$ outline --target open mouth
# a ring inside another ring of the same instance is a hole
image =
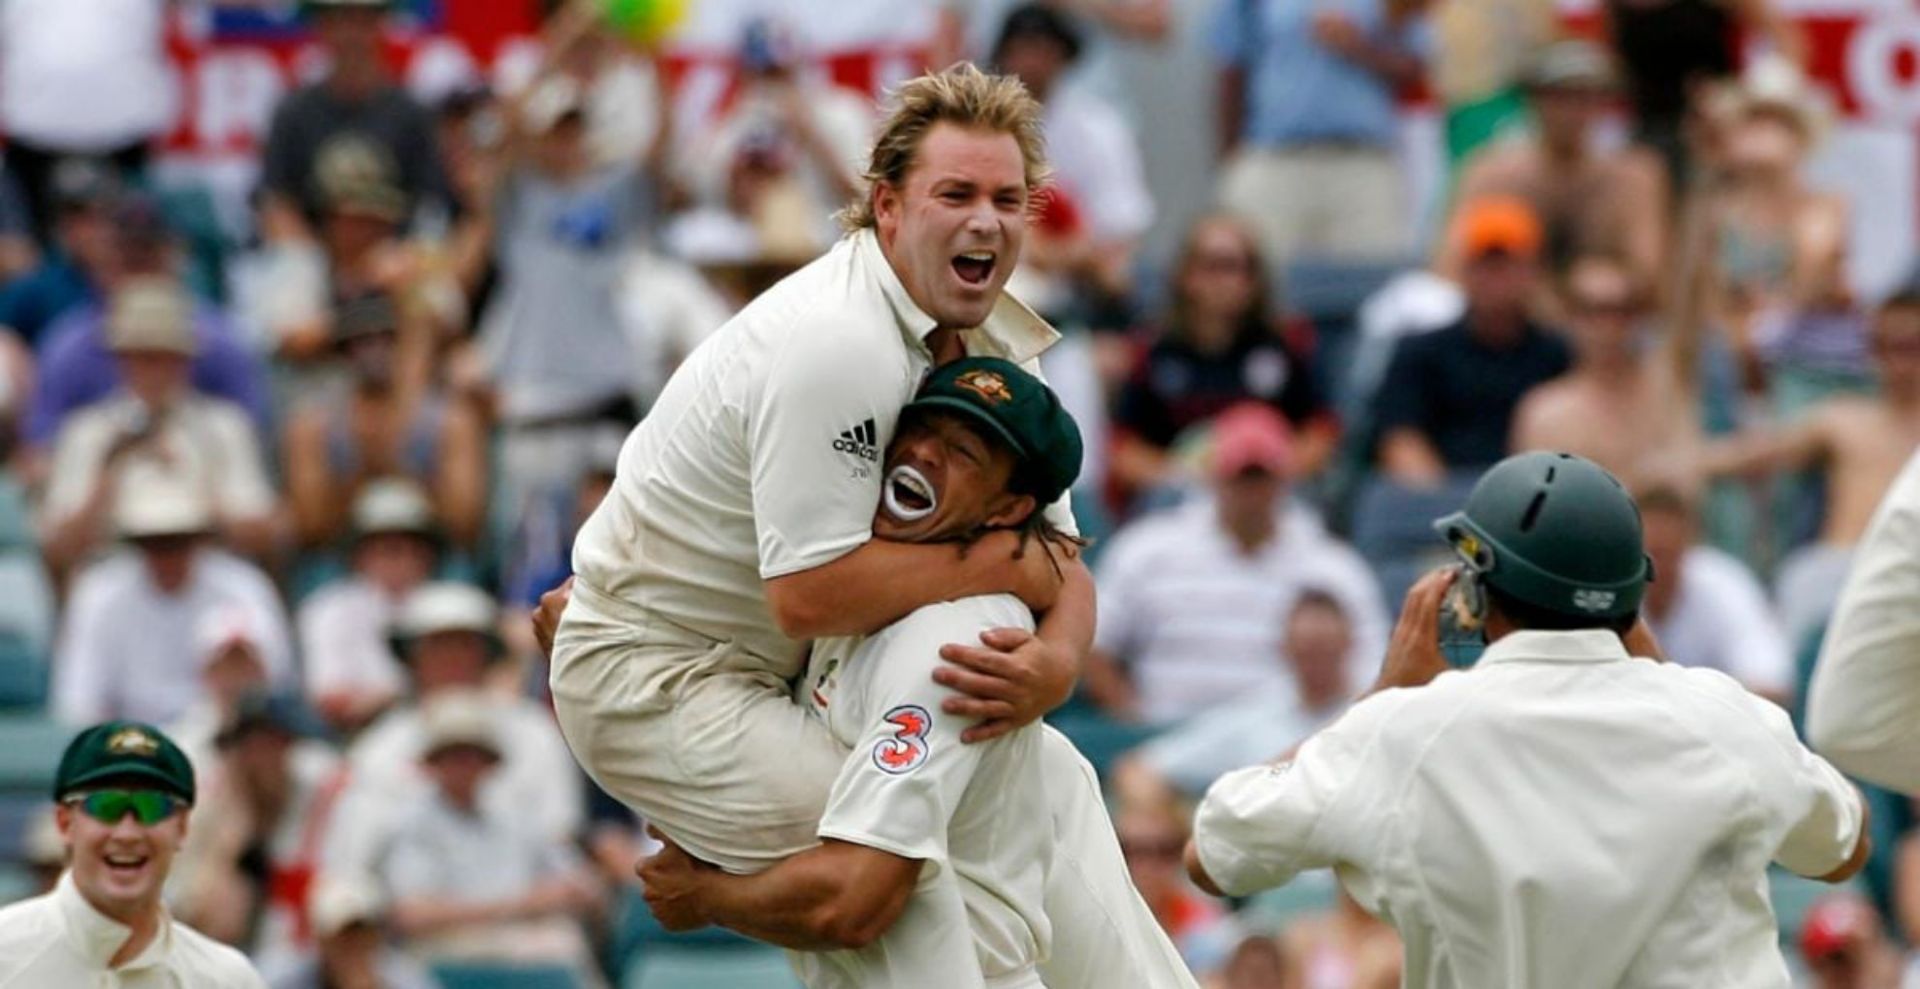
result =
[[[989,280],[996,264],[996,255],[990,251],[971,251],[956,256],[951,265],[960,279],[970,285],[983,285]]]
[[[905,522],[917,521],[930,515],[937,508],[937,496],[931,483],[915,468],[902,464],[890,471],[883,489],[883,505],[886,512],[897,520]]]
[[[148,856],[143,854],[125,853],[108,853],[104,860],[110,874],[123,879],[128,879],[138,876],[148,863]]]

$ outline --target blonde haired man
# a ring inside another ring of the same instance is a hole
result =
[[[830,787],[847,753],[789,694],[811,638],[872,634],[929,603],[1008,591],[1042,615],[1036,631],[992,629],[976,644],[948,644],[935,680],[956,690],[937,714],[982,721],[962,737],[977,743],[1031,722],[1065,697],[1092,639],[1092,583],[1082,563],[1061,553],[1019,552],[1019,534],[993,531],[963,551],[952,542],[914,543],[873,539],[872,520],[885,483],[893,500],[914,498],[879,469],[902,409],[928,370],[967,356],[999,357],[1031,370],[1058,334],[1001,289],[1020,256],[1030,194],[1045,174],[1036,105],[1018,84],[966,66],[907,82],[875,145],[862,198],[842,216],[849,233],[833,249],[750,304],[683,363],[623,450],[614,486],[575,542],[575,586],[554,638],[552,682],[556,711],[574,753],[602,787],[641,812],[678,847],[731,873],[753,874],[813,846]],[[1090,960],[1075,985],[1097,986],[1099,957],[1116,958],[1129,933],[1123,912],[1107,905],[1127,888],[1116,852],[1048,889],[1048,910],[1072,900],[1079,911],[1061,921]],[[1093,841],[1076,841],[1098,808],[1095,800],[1053,808],[1057,839],[1105,851]],[[1073,532],[1064,498],[1047,510],[1054,526]],[[1079,772],[1085,761],[1061,759],[1062,772]]]

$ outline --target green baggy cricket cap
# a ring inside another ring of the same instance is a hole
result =
[[[1009,446],[1020,463],[1015,476],[1025,480],[1024,490],[1042,505],[1051,504],[1070,488],[1080,471],[1084,445],[1077,425],[1050,387],[1012,362],[992,357],[969,357],[937,367],[902,412],[939,411],[962,416]]]
[[[54,780],[53,797],[56,802],[83,788],[108,783],[146,783],[193,804],[196,794],[193,769],[183,751],[159,729],[141,722],[115,720],[84,729],[69,743],[61,758]]]

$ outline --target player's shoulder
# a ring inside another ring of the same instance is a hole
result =
[[[235,948],[217,941],[178,921],[174,921],[172,932],[176,962],[194,986],[204,986],[210,989],[258,989],[266,984],[244,954]]]
[[[918,641],[937,638],[944,642],[972,642],[979,632],[998,627],[1035,627],[1032,613],[1015,595],[1000,593],[973,596],[925,605],[908,614],[874,637],[894,641]]]
[[[0,907],[0,971],[4,971],[4,959],[18,959],[20,948],[51,936],[57,928],[57,907],[51,894],[43,894]]]

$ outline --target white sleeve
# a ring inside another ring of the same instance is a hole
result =
[[[1777,745],[1776,754],[1782,758],[1773,771],[1759,778],[1762,799],[1779,814],[1783,832],[1782,842],[1773,859],[1781,866],[1802,876],[1817,877],[1831,872],[1850,859],[1865,823],[1862,795],[1837,769],[1807,748],[1795,734],[1788,714],[1777,705],[1743,691],[1739,697],[1753,712]]]
[[[83,725],[105,720],[112,706],[107,695],[114,679],[110,664],[112,650],[106,639],[110,629],[117,626],[104,611],[106,603],[101,599],[105,589],[99,581],[103,573],[82,573],[67,611],[51,676],[51,708],[57,717],[68,724]]]
[[[1346,862],[1367,866],[1356,859],[1373,844],[1375,829],[1385,825],[1387,781],[1368,778],[1367,771],[1381,726],[1388,724],[1408,691],[1387,691],[1357,703],[1345,716],[1304,743],[1291,761],[1244,768],[1223,776],[1210,787],[1196,814],[1192,833],[1199,859],[1208,876],[1228,895],[1244,895],[1285,884],[1301,871]]]
[[[1859,547],[1814,673],[1807,709],[1807,733],[1815,748],[1850,774],[1910,794],[1920,794],[1920,454],[1916,454],[1896,480]]]
[[[1088,101],[1077,106],[1085,114],[1079,134],[1093,145],[1083,159],[1098,166],[1087,176],[1090,180],[1084,189],[1093,235],[1101,241],[1129,241],[1143,236],[1153,224],[1154,203],[1145,180],[1139,145],[1132,129],[1121,115],[1107,104]]]
[[[872,346],[851,346],[840,340],[846,333],[819,316],[809,316],[790,331],[780,354],[775,357],[757,403],[747,410],[746,428],[761,577],[765,580],[822,566],[868,542],[881,488],[880,463],[904,400],[898,363],[905,358]]]
[[[953,692],[931,680],[941,645],[971,640],[989,626],[965,617],[964,607],[949,604],[924,607],[872,637],[855,653],[844,676],[859,676],[863,684],[858,699],[869,720],[832,787],[819,827],[818,836],[852,842],[912,859],[945,862],[948,824],[985,753],[1010,741],[1012,735],[973,745],[962,744],[960,734],[976,721],[945,714],[939,706]]]
[[[82,505],[101,468],[109,436],[106,430],[95,428],[94,417],[83,412],[69,415],[54,444],[48,483],[42,503],[42,524],[58,524]]]
[[[213,448],[215,469],[218,473],[219,502],[221,511],[225,516],[252,519],[268,515],[273,509],[275,499],[258,442],[251,423],[239,409],[221,404],[210,409],[209,426]]]
[[[1143,538],[1150,530],[1137,529],[1118,533],[1100,560],[1095,575],[1097,599],[1096,626],[1093,646],[1123,665],[1129,665],[1139,644],[1137,640],[1144,616],[1135,595],[1144,563]]]

